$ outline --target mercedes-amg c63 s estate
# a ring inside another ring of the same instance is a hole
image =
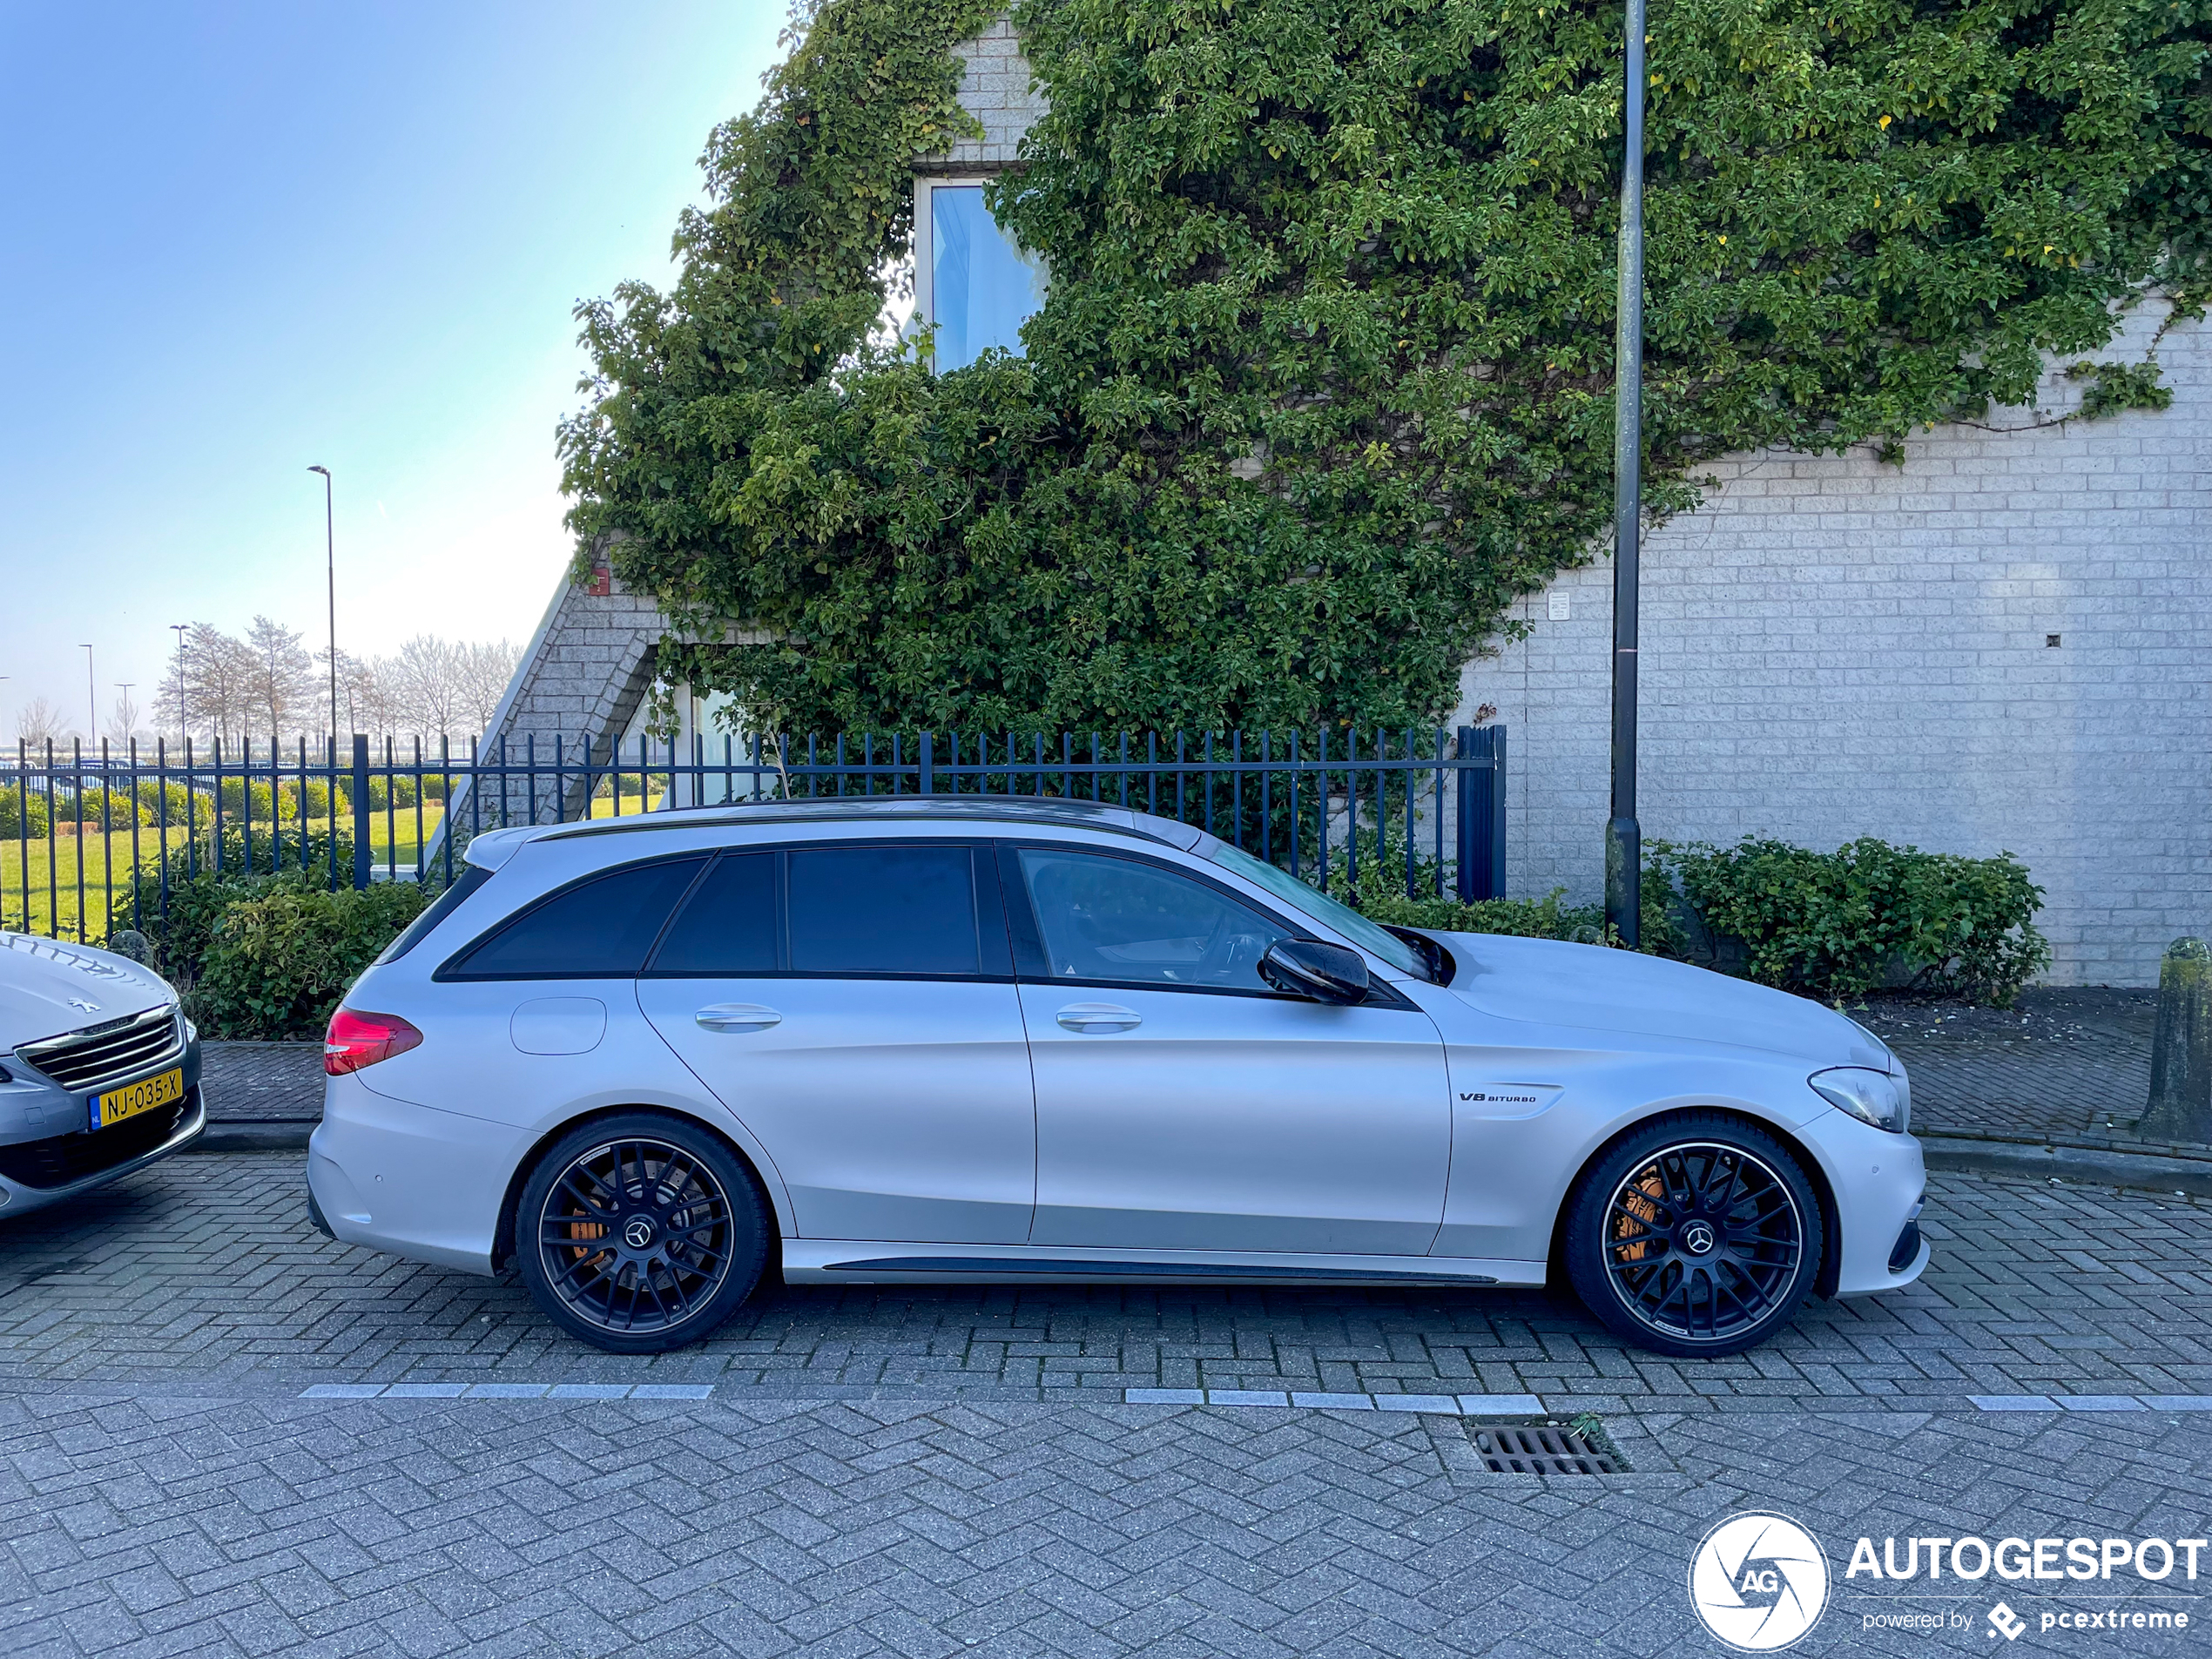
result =
[[[1598,1318],[1629,1341],[1675,1356],[1725,1355],[1768,1338],[1811,1295],[1861,1295],[1905,1285],[1923,1271],[1922,1170],[1903,1067],[1863,1028],[1817,1003],[1689,967],[1594,946],[1383,927],[1197,828],[1112,806],[913,799],[740,806],[484,833],[468,848],[468,870],[361,978],[330,1024],[326,1103],[308,1163],[314,1219],[341,1240],[485,1275],[512,1264],[546,1315],[583,1340],[616,1352],[658,1351],[707,1335],[772,1271],[792,1282],[918,1284],[1015,1280],[1528,1287],[1563,1275]]]

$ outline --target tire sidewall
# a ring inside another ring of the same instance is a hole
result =
[[[1823,1207],[1800,1159],[1771,1134],[1743,1119],[1719,1112],[1686,1112],[1658,1117],[1628,1132],[1587,1170],[1569,1197],[1565,1257],[1570,1282],[1587,1309],[1612,1332],[1635,1345],[1675,1358],[1718,1358],[1741,1352],[1764,1343],[1791,1322],[1817,1283],[1828,1245]],[[1786,1186],[1800,1217],[1804,1241],[1794,1282],[1768,1313],[1747,1329],[1713,1341],[1692,1341],[1656,1330],[1640,1318],[1622,1303],[1604,1261],[1606,1214],[1614,1191],[1632,1170],[1664,1148],[1684,1143],[1717,1143],[1737,1148],[1765,1163]]]
[[[694,1120],[671,1114],[640,1110],[596,1119],[566,1134],[540,1155],[526,1179],[516,1208],[515,1260],[519,1276],[541,1312],[570,1335],[604,1352],[648,1354],[678,1348],[704,1339],[721,1325],[753,1291],[768,1260],[770,1212],[751,1170],[716,1134]],[[633,1137],[663,1140],[698,1158],[720,1182],[731,1204],[731,1271],[697,1313],[673,1327],[634,1334],[609,1332],[578,1316],[552,1286],[544,1268],[538,1235],[541,1213],[558,1175],[580,1156],[609,1142]]]

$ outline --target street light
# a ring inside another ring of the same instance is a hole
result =
[[[98,724],[93,664],[93,645],[80,642],[80,647],[87,651],[88,741],[98,742]]]
[[[1615,494],[1610,815],[1605,834],[1607,920],[1629,949],[1640,944],[1640,835],[1636,797],[1637,673],[1643,272],[1643,212],[1646,0],[1627,0],[1624,48],[1624,148],[1617,267]]]
[[[186,624],[169,624],[170,629],[177,634],[178,671],[178,689],[179,706],[180,743],[187,745],[189,742],[188,718],[185,663]]]
[[[135,722],[136,709],[126,693],[135,686],[135,682],[116,683],[116,689],[125,694],[118,709],[123,729],[122,740],[127,747],[131,740],[131,730]]]
[[[329,469],[320,465],[312,465],[307,469],[323,477],[326,484],[327,567],[328,588],[329,664],[329,739],[332,764],[335,764],[335,742],[338,731],[337,707],[337,652],[335,642],[334,557],[334,523],[333,515],[333,480]]]

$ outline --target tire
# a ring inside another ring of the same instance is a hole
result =
[[[674,1115],[638,1110],[594,1121],[563,1136],[543,1153],[531,1170],[517,1204],[516,1262],[523,1282],[542,1312],[569,1333],[607,1352],[662,1352],[705,1338],[725,1321],[754,1290],[768,1257],[771,1216],[753,1175],[727,1145],[701,1125]]]
[[[1817,1283],[1827,1242],[1819,1201],[1799,1161],[1770,1133],[1720,1113],[1681,1113],[1639,1125],[1588,1169],[1568,1197],[1565,1257],[1569,1278],[1586,1308],[1614,1332],[1639,1347],[1677,1358],[1720,1357],[1757,1346],[1791,1320]]]

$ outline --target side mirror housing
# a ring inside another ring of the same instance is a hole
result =
[[[1366,963],[1357,951],[1343,946],[1308,939],[1284,939],[1271,946],[1258,965],[1260,976],[1276,989],[1324,1003],[1341,1005],[1359,1002],[1367,995],[1371,981]]]

